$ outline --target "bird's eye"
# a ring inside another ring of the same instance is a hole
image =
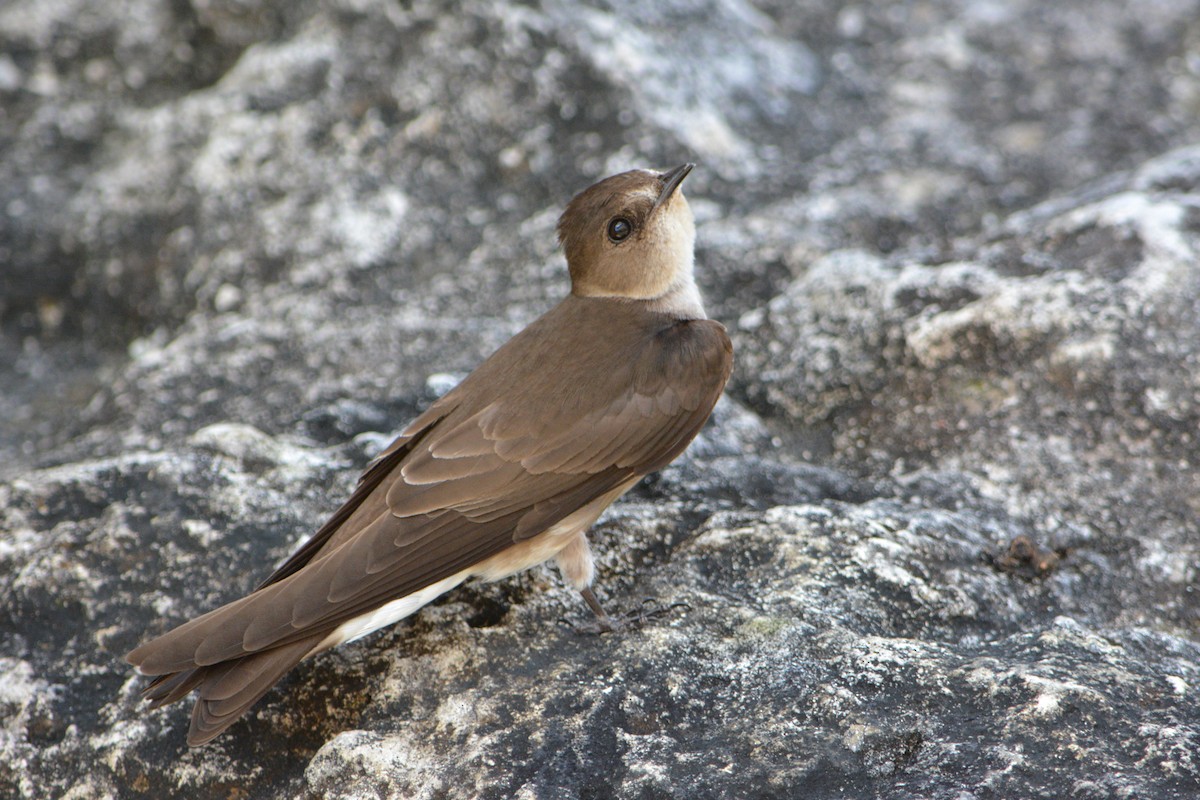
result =
[[[627,218],[619,217],[610,221],[607,230],[607,234],[610,240],[614,242],[619,242],[627,238],[632,231],[632,224]]]

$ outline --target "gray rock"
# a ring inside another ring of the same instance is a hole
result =
[[[1194,55],[1200,3],[992,2],[851,5],[720,0],[436,4],[325,0],[304,3],[12,0],[0,11],[0,797],[886,797],[1197,797],[1200,461],[1200,71]],[[687,188],[698,218],[700,278],[712,311],[734,334],[738,367],[712,423],[680,461],[638,486],[597,524],[598,592],[611,608],[669,607],[638,630],[595,638],[573,630],[589,613],[550,569],[456,591],[401,625],[302,665],[213,746],[185,748],[186,706],[146,713],[122,654],[146,637],[252,589],[350,491],[359,470],[398,428],[563,293],[567,277],[553,243],[555,217],[569,194],[609,171],[699,160]]]

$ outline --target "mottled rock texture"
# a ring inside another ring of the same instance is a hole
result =
[[[479,798],[1196,798],[1200,785],[1200,1],[992,0],[842,3],[783,0],[375,2],[371,0],[10,0],[0,5],[0,796],[19,798]],[[566,290],[553,222],[568,196],[607,172],[699,161],[686,187],[698,217],[699,282],[737,345],[737,369],[713,423],[680,462],[641,485],[598,523],[599,592],[613,608],[682,603],[639,630],[595,638],[573,630],[589,613],[549,569],[455,592],[398,627],[302,665],[214,745],[185,748],[186,706],[146,713],[121,655],[144,638],[249,590],[335,507],[387,436]]]

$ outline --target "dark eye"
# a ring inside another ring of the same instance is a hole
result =
[[[627,238],[632,231],[632,224],[627,218],[619,217],[610,221],[607,230],[607,234],[610,240],[614,242],[619,242]]]

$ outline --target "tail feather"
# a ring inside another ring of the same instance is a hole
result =
[[[194,689],[199,689],[187,739],[189,745],[195,746],[211,741],[231,725],[271,688],[283,675],[303,659],[316,651],[325,637],[325,633],[223,662],[159,676],[142,691],[153,709],[181,700]]]
[[[144,697],[150,704],[150,708],[155,709],[176,702],[184,697],[204,680],[204,669],[194,669],[159,676],[141,691]]]
[[[322,635],[263,651],[241,658],[204,668],[205,675],[199,683],[199,697],[194,707],[187,739],[189,745],[199,745],[212,740],[232,724],[273,686],[286,672],[315,650],[324,636]]]

